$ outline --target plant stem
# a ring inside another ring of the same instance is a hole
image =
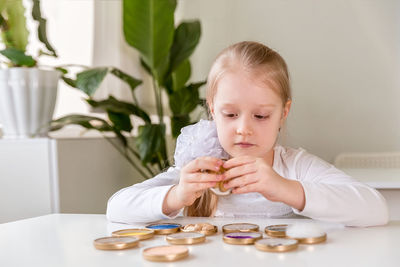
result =
[[[160,115],[160,124],[164,125],[163,107],[162,96],[162,91],[160,85],[159,87],[157,80],[156,82],[158,89],[159,95],[159,99]]]
[[[153,175],[149,176],[143,172],[139,166],[129,157],[127,153],[124,154],[126,154],[126,158],[131,164],[131,165],[135,167],[138,172],[142,175],[145,180],[153,177]]]
[[[126,146],[126,150],[127,148],[128,152],[130,152],[135,156],[136,160],[141,161],[141,159],[139,153],[132,147],[128,145]],[[155,175],[159,172],[151,168],[151,166],[147,165],[142,165],[142,167],[146,169],[150,174],[151,177],[150,178],[155,176]]]
[[[158,79],[154,78],[152,80],[156,99],[155,99],[157,111],[159,119],[159,124],[165,127],[165,125],[163,117],[163,107],[162,96],[162,92],[161,88],[158,83]],[[162,163],[168,163],[168,160],[164,161],[161,156],[162,155],[157,155],[158,159],[157,163],[161,172],[163,169]],[[168,155],[167,147],[166,144],[164,144],[166,153]]]
[[[134,90],[131,90],[131,94],[132,94],[133,101],[135,104],[135,105],[139,106],[139,103],[133,91]]]
[[[160,87],[159,89],[158,83],[154,77],[152,80],[155,97],[155,100],[157,112],[159,119],[159,124],[163,124],[163,113],[162,109],[161,94]]]
[[[65,65],[60,65],[55,67],[79,67],[85,69],[89,69],[89,67],[85,65],[77,64],[63,64]]]
[[[136,151],[129,146],[127,146],[127,149],[134,155],[135,155],[138,160],[140,160],[140,155],[136,152],[138,151]],[[156,172],[149,167],[148,165],[144,165],[144,167],[152,176],[152,177],[156,175]]]
[[[157,164],[158,164],[160,170],[162,171],[163,169],[163,167],[161,163],[162,162],[162,158],[161,155],[158,154],[157,156],[158,156]]]
[[[150,176],[144,173],[141,169],[128,155],[128,154],[123,151],[115,144],[110,140],[112,139],[108,137],[103,134],[103,137],[125,158],[143,177],[145,179],[151,178]]]

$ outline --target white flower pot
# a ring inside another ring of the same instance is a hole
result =
[[[43,70],[36,68],[11,68],[9,69],[0,69],[0,122],[3,126],[3,138],[17,138],[38,137],[47,136],[47,128],[43,128],[52,118],[55,106],[58,82],[60,75],[59,71],[49,70]]]

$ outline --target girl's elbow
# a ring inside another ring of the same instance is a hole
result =
[[[364,217],[364,222],[362,226],[379,226],[386,225],[389,221],[390,218],[389,213],[388,206],[386,200],[377,190],[373,190],[373,196],[368,202],[367,200],[362,213],[362,217]]]
[[[378,205],[374,208],[368,208],[363,211],[358,219],[350,222],[346,224],[347,226],[362,227],[366,227],[379,226],[386,225],[389,221],[389,214],[387,206],[385,202],[381,204],[383,205]]]
[[[380,202],[378,202],[373,212],[372,211],[372,215],[375,219],[375,226],[382,225],[386,225],[389,221],[390,217],[389,215],[389,211],[387,203],[385,199],[381,194],[380,197]]]
[[[387,211],[387,210],[385,211],[381,211],[371,214],[369,221],[364,225],[362,225],[368,227],[377,226],[381,226],[386,225],[389,221],[389,215]]]
[[[386,201],[376,212],[376,217],[375,215],[376,221],[375,226],[382,225],[386,225],[389,221],[390,218],[389,213],[388,206],[387,208]]]

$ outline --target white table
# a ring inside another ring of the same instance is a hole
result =
[[[94,239],[108,235],[113,231],[119,229],[144,226],[146,224],[125,225],[108,223],[104,215],[92,215],[54,214],[0,225],[0,266],[4,267],[25,266],[57,267],[64,266],[94,266],[98,267],[107,266],[129,267],[148,266],[188,266],[192,267],[203,266],[241,266],[245,267],[256,266],[378,266],[386,267],[399,266],[400,262],[399,242],[400,238],[400,221],[392,221],[387,226],[364,228],[346,228],[340,225],[324,223],[320,225],[328,232],[328,239],[326,243],[311,245],[302,245],[295,251],[284,253],[272,253],[258,251],[253,245],[230,245],[222,242],[221,226],[228,223],[241,222],[257,223],[262,231],[266,225],[284,223],[291,223],[299,221],[305,222],[312,221],[308,219],[235,219],[221,218],[217,219],[203,218],[179,218],[172,221],[183,224],[201,222],[208,222],[219,226],[219,233],[208,237],[205,243],[189,246],[190,256],[183,260],[171,263],[158,263],[146,261],[141,255],[143,248],[151,246],[167,244],[164,236],[157,236],[153,239],[142,241],[137,248],[118,251],[104,251],[95,249],[92,244]]]

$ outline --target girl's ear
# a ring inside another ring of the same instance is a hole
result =
[[[210,114],[212,118],[212,120],[214,120],[214,114],[215,116],[214,109],[213,105],[212,105],[210,106],[209,107]]]
[[[291,107],[292,101],[290,100],[288,100],[285,105],[283,109],[283,112],[281,120],[281,127],[282,127],[289,114],[290,109]]]
[[[292,102],[292,100],[288,100],[285,105],[284,109],[283,116],[285,119],[288,117]]]

